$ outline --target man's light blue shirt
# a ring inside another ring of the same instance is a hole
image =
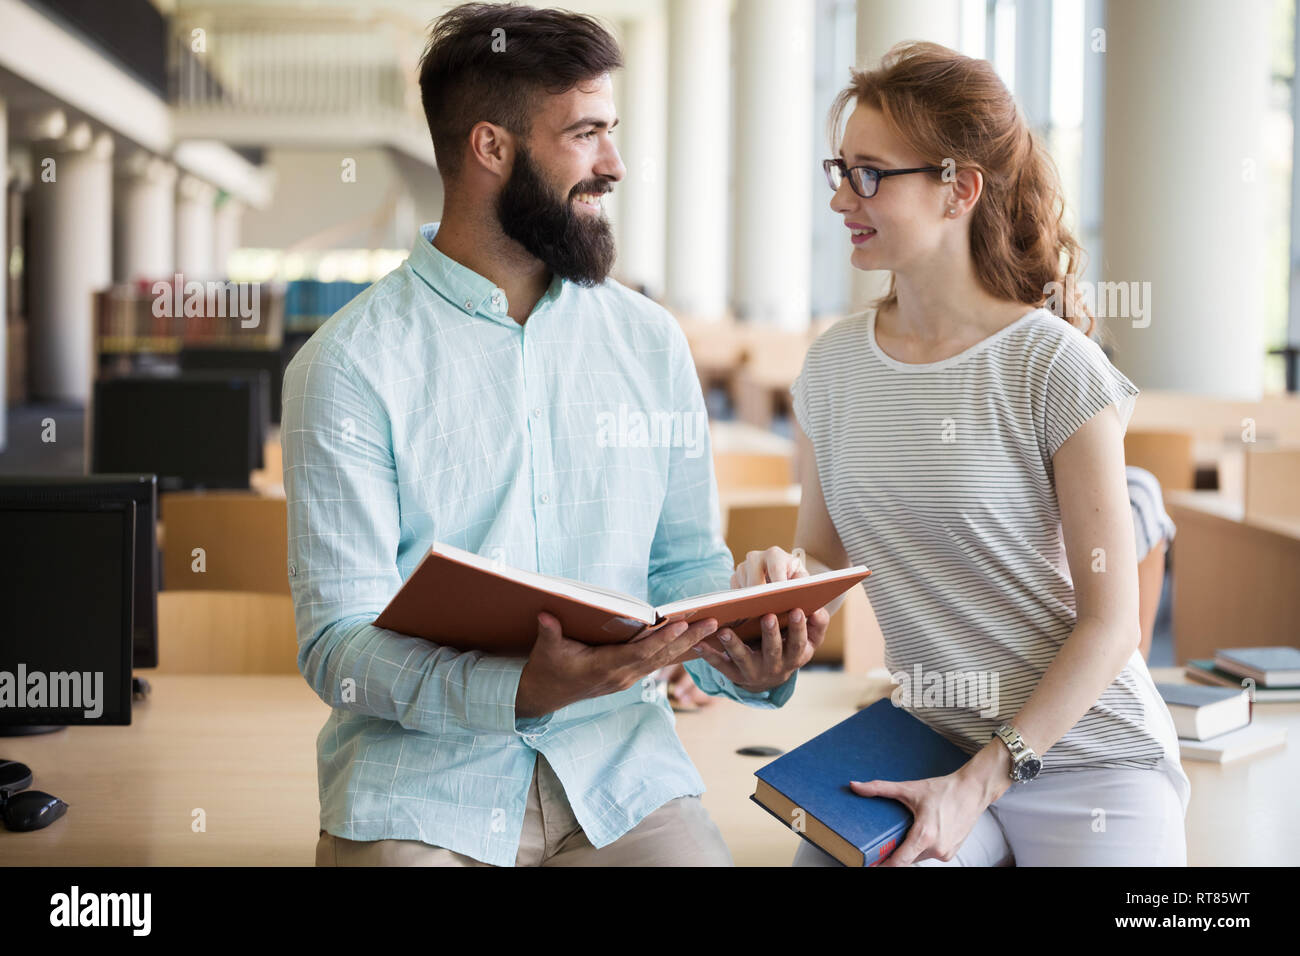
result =
[[[432,246],[437,224],[424,225],[409,258],[327,321],[288,365],[283,388],[282,445],[288,509],[289,577],[295,607],[300,671],[332,711],[317,740],[322,829],[351,840],[415,839],[497,865],[514,865],[537,751],[552,764],[586,836],[596,848],[610,844],[671,798],[702,793],[705,785],[678,740],[672,708],[649,680],[617,693],[581,701],[538,719],[516,719],[513,700],[525,659],[458,651],[372,624],[435,540],[523,568],[612,588],[656,604],[727,588],[734,566],[722,536],[703,397],[683,332],[666,310],[610,279],[591,289],[556,277],[522,326],[509,316],[503,291]],[[685,665],[701,689],[760,707],[781,707],[793,692],[795,678],[762,695],[742,691],[703,659]]]

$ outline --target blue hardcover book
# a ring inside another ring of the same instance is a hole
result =
[[[913,780],[948,775],[969,761],[969,755],[888,698],[883,698],[755,772],[758,782],[752,800],[803,837],[848,866],[875,866],[899,845],[913,822],[911,812],[901,803],[890,798],[858,796],[849,788],[849,780]]]

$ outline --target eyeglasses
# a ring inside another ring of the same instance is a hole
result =
[[[944,166],[930,166],[906,169],[882,170],[868,166],[847,167],[842,159],[825,159],[822,164],[829,184],[832,190],[838,190],[846,175],[854,192],[863,198],[871,198],[877,192],[880,180],[886,177],[921,172],[943,172]]]

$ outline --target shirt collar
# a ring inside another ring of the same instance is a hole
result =
[[[504,291],[484,277],[449,257],[431,243],[441,223],[433,222],[421,226],[409,260],[412,269],[452,305],[471,316],[480,315],[513,327],[520,327],[507,312],[508,304]],[[554,274],[551,285],[532,310],[534,315],[560,298],[568,281]]]

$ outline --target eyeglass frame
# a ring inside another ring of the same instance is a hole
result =
[[[842,158],[825,159],[822,164],[829,187],[836,191],[838,187],[834,185],[831,179],[831,172],[832,168],[838,167],[844,180],[848,181],[853,192],[862,198],[873,198],[878,192],[880,183],[885,177],[922,172],[941,172],[946,168],[942,166],[930,166],[904,169],[884,170],[866,165],[848,167]],[[867,195],[857,188],[852,172],[857,169],[865,169],[874,175],[875,187],[871,194]]]

